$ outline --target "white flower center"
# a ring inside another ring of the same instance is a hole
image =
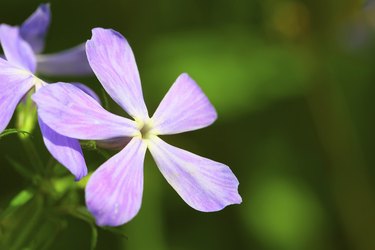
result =
[[[35,91],[38,91],[42,86],[46,85],[46,83],[34,75],[33,74],[33,78],[35,89]]]
[[[149,120],[143,121],[136,120],[140,134],[140,137],[145,140],[151,139],[149,138],[152,136],[156,134],[153,131],[153,124],[151,120],[152,119],[147,119]]]
[[[17,69],[17,74],[22,75],[28,76],[32,77],[33,84],[35,88],[35,91],[37,91],[43,86],[47,84],[47,83],[42,80],[35,75],[31,72],[27,70],[21,69]]]

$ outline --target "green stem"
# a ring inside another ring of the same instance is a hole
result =
[[[25,220],[24,224],[21,231],[17,233],[17,237],[12,246],[9,250],[15,250],[24,249],[21,247],[25,247],[25,244],[27,244],[27,241],[32,239],[32,235],[34,234],[37,229],[38,223],[43,213],[43,198],[40,196],[36,196],[35,199],[36,205],[35,210],[31,212],[28,218],[28,220]]]
[[[25,137],[20,139],[26,153],[29,159],[30,163],[35,169],[38,173],[43,173],[43,162],[39,156],[38,151],[37,151],[33,142],[30,138],[31,137]]]

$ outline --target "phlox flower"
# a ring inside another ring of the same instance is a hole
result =
[[[128,119],[111,113],[102,108],[95,100],[70,84],[58,83],[44,87],[31,97],[37,104],[39,114],[47,124],[63,135],[84,140],[105,140],[122,137],[131,137],[130,142],[120,151],[103,164],[93,173],[86,186],[85,197],[88,209],[94,216],[98,225],[118,226],[131,220],[138,212],[141,206],[143,187],[143,168],[146,149],[149,149],[160,171],[168,182],[188,205],[197,210],[205,212],[218,211],[228,205],[241,203],[242,200],[238,192],[239,182],[228,166],[175,147],[162,140],[159,136],[179,133],[199,129],[210,125],[216,120],[217,114],[214,108],[195,81],[186,74],[181,74],[170,89],[151,118],[144,102],[138,70],[132,50],[124,37],[117,32],[109,29],[95,28],[92,32],[92,38],[86,44],[86,51],[90,65],[106,91],[134,120]]]
[[[16,26],[20,33],[21,38],[30,45],[35,55],[36,65],[36,69],[38,73],[49,76],[74,75],[83,75],[92,74],[92,71],[87,61],[85,50],[85,45],[81,44],[77,46],[60,52],[49,54],[41,54],[44,50],[45,44],[45,40],[51,21],[51,17],[50,4],[40,4],[39,6],[30,17],[25,20],[21,26]]]
[[[0,58],[0,133],[6,128],[18,104],[28,91],[33,88],[37,91],[47,84],[35,75],[40,68],[43,73],[54,73],[54,70],[60,69],[62,73],[73,73],[81,74],[88,71],[87,67],[81,67],[77,64],[76,70],[70,72],[66,69],[73,69],[76,62],[77,63],[85,62],[89,67],[85,54],[82,54],[82,49],[75,49],[51,56],[46,56],[41,62],[37,53],[43,50],[45,34],[48,28],[50,19],[50,14],[49,5],[44,4],[39,7],[34,14],[27,19],[21,27],[14,27],[4,24],[0,24],[0,42],[6,59]],[[41,118],[37,117],[45,145],[52,156],[69,170],[78,180],[87,174],[87,169],[80,145],[78,140],[67,137],[57,133],[54,129],[45,124]],[[87,87],[78,84],[77,86],[87,91]],[[53,63],[59,58],[66,58],[58,63]],[[78,61],[77,57],[83,57]],[[44,65],[48,60],[48,66]],[[63,65],[70,65],[67,68]]]

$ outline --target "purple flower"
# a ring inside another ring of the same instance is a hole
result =
[[[41,5],[37,10],[21,27],[14,27],[4,24],[0,24],[0,40],[6,59],[0,58],[0,133],[6,128],[19,102],[28,91],[34,87],[36,91],[47,84],[43,81],[34,75],[40,65],[35,52],[41,51],[44,46],[44,36],[49,24],[50,11],[49,10],[49,5]],[[38,120],[45,144],[52,156],[68,169],[78,180],[87,174],[87,169],[78,140],[67,137],[57,133],[42,121],[39,116]],[[51,63],[49,67],[57,67],[58,65]],[[79,73],[84,71],[77,71],[71,73]],[[55,58],[60,56],[53,56],[49,58]],[[77,51],[72,54],[77,55]],[[63,63],[59,63],[61,68]],[[82,88],[80,84],[76,86]]]
[[[86,202],[89,210],[95,217],[98,225],[118,226],[131,220],[140,210],[143,188],[143,168],[145,153],[148,148],[165,178],[187,204],[197,210],[206,212],[217,211],[231,204],[239,204],[242,200],[238,192],[239,181],[226,165],[207,159],[170,145],[159,138],[159,135],[174,134],[203,128],[213,123],[217,117],[216,111],[198,85],[186,74],[180,75],[162,101],[153,116],[150,118],[144,101],[137,67],[132,51],[125,38],[115,31],[96,27],[93,31],[92,39],[86,43],[86,51],[90,65],[108,94],[128,113],[133,117],[134,121],[112,114],[105,110],[92,98],[70,84],[58,83],[44,87],[32,97],[37,104],[39,113],[43,120],[61,134],[84,140],[102,140],[121,137],[132,137],[131,141],[119,152],[97,169],[91,177],[86,188]]]
[[[19,28],[21,38],[29,44],[36,55],[35,59],[37,67],[37,72],[46,75],[83,75],[92,74],[92,71],[87,61],[84,43],[73,48],[57,53],[45,55],[40,54],[44,49],[46,35],[50,25],[51,17],[50,4],[41,4],[37,9]]]

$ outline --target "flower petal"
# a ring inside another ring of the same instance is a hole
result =
[[[50,8],[50,4],[40,4],[36,11],[21,25],[20,30],[21,35],[23,39],[29,43],[35,53],[40,53],[44,48],[46,34],[48,30],[50,23],[51,15]]]
[[[60,134],[73,138],[84,140],[98,140],[107,139],[124,136],[132,136],[138,133],[135,122],[130,120],[113,114],[102,108],[98,102],[78,88],[73,85],[66,83],[55,83],[43,87],[31,97],[37,103],[38,109],[38,113],[44,122],[50,127]]]
[[[160,104],[152,118],[154,128],[157,134],[174,134],[194,130],[205,127],[211,124],[216,120],[217,116],[215,109],[196,82],[186,74],[181,74],[170,89]]]
[[[240,204],[242,200],[238,192],[238,188],[239,182],[229,167],[223,164],[207,159],[170,145],[159,138],[155,136],[148,143],[149,149],[157,164],[160,170],[168,182],[177,192],[188,205],[197,210],[205,212],[209,212],[221,210],[226,206],[232,204]]]
[[[78,140],[67,137],[59,134],[49,127],[39,118],[39,124],[43,138],[45,144],[48,150],[55,159],[64,166],[75,176],[76,180],[79,180],[83,177],[87,175],[87,169],[81,147]]]
[[[37,63],[38,65],[37,69],[39,73],[51,76],[79,75],[89,75],[94,74],[88,62],[85,49],[85,45],[82,44],[64,51],[52,54],[37,55]]]
[[[103,226],[118,226],[131,220],[138,212],[141,206],[143,189],[143,166],[145,154],[147,146],[140,138],[133,138],[131,142],[121,151],[98,168],[91,177],[86,187],[86,203],[89,210],[94,216],[98,225]]]
[[[22,98],[33,85],[33,79],[31,75],[28,75],[19,69],[15,67],[8,62],[0,58],[0,132],[2,132],[7,126],[19,102]]]
[[[11,63],[22,68],[30,71],[34,73],[36,69],[36,61],[34,53],[32,49],[28,43],[22,39],[20,35],[19,28],[10,26],[5,24],[0,24],[0,41],[5,55],[7,60]]]
[[[126,111],[132,116],[142,119],[148,118],[148,114],[146,106],[144,102],[139,75],[133,53],[126,39],[119,33],[110,29],[96,28],[92,30],[92,38],[86,44],[86,49],[88,60],[94,72],[101,83],[110,96]]]
[[[76,82],[78,83],[70,83],[72,84],[76,87],[78,88],[90,96],[100,104],[101,104],[101,101],[98,95],[90,88],[84,84],[80,83]]]

